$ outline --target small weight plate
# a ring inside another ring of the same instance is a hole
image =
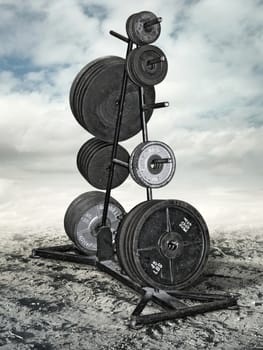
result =
[[[126,26],[126,30],[129,37],[132,41],[138,45],[143,45],[152,43],[157,40],[160,35],[161,27],[160,23],[154,24],[148,27],[145,27],[145,24],[150,21],[157,19],[157,16],[153,13],[149,11],[141,11],[143,12],[136,13],[132,15],[127,19]]]
[[[159,188],[164,186],[169,183],[174,175],[176,167],[176,160],[174,154],[172,150],[169,146],[162,142],[158,141],[147,141],[149,142],[142,143],[137,146],[132,153],[129,161],[129,165],[130,173],[133,179],[140,185],[144,187]],[[155,163],[159,160],[167,160],[167,163]]]
[[[161,49],[155,46],[151,45],[144,45],[146,46],[139,47],[130,52],[127,58],[126,67],[129,77],[136,85],[141,86],[152,86],[158,84],[163,81],[166,76],[168,69],[168,65],[166,57]],[[160,59],[160,61],[155,63],[150,63],[156,59],[156,60]]]
[[[148,285],[158,289],[171,290],[186,288],[194,284],[200,276],[203,271],[208,258],[209,248],[209,235],[207,226],[204,220],[198,211],[192,206],[185,202],[177,200],[164,200],[148,207],[134,225],[130,235],[131,244],[129,246],[129,253],[133,261],[133,265],[136,270],[137,275],[144,281],[144,286]]]

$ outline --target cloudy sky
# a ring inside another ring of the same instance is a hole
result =
[[[153,192],[156,198],[176,198],[188,201],[202,213],[211,230],[225,228],[232,229],[263,226],[263,164],[262,160],[263,140],[262,112],[263,58],[263,1],[258,0],[143,0],[131,2],[108,0],[93,1],[85,0],[44,0],[32,1],[0,0],[0,157],[1,161],[0,184],[0,223],[4,226],[62,226],[64,212],[71,201],[81,193],[92,189],[77,171],[75,160],[78,149],[91,135],[82,129],[71,114],[68,101],[69,88],[76,74],[85,64],[97,57],[111,54],[123,56],[126,50],[125,44],[107,34],[111,28],[125,35],[125,21],[130,14],[143,10],[150,10],[163,17],[162,32],[156,44],[161,47],[167,56],[169,67],[167,78],[156,87],[157,101],[170,101],[170,107],[163,110],[156,110],[149,123],[149,139],[164,141],[173,147],[177,160],[177,171],[170,185]],[[113,191],[113,195],[127,210],[145,198],[145,191],[129,178],[123,185]],[[122,144],[130,151],[142,140],[139,135]]]

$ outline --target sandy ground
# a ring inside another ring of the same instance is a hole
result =
[[[218,311],[174,321],[169,321],[144,327],[139,330],[131,330],[128,326],[128,319],[138,300],[138,296],[117,281],[93,267],[42,259],[29,259],[32,247],[68,243],[64,233],[54,228],[44,229],[5,230],[0,239],[0,350],[36,349],[40,350],[67,349],[81,350],[96,349],[184,349],[234,349],[255,350],[263,349],[263,232],[215,232],[212,236],[212,248],[207,268],[201,282],[195,289],[212,292],[226,292],[239,293],[238,308]]]

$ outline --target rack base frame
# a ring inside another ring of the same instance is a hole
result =
[[[167,291],[154,289],[149,287],[143,287],[133,281],[123,272],[122,272],[118,263],[112,260],[102,260],[100,262],[96,256],[89,256],[81,254],[72,244],[38,248],[32,250],[31,258],[45,258],[77,263],[94,266],[98,268],[99,270],[108,274],[142,296],[131,315],[129,324],[131,328],[139,328],[147,324],[151,324],[163,321],[178,319],[205,313],[237,306],[237,296],[232,294],[225,293],[221,294],[204,293],[179,290]],[[163,311],[142,315],[143,311],[150,301],[162,307]],[[189,306],[181,300],[198,301],[198,304]]]

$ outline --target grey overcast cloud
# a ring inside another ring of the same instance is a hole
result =
[[[249,228],[263,227],[263,164],[262,160],[263,142],[262,110],[263,102],[263,1],[251,0],[154,0],[126,1],[42,0],[34,1],[0,0],[0,156],[1,162],[0,185],[0,220],[2,227],[45,226],[62,226],[64,213],[70,202],[79,194],[93,189],[77,171],[75,160],[78,149],[91,135],[81,128],[72,115],[68,101],[69,89],[76,74],[85,64],[97,57],[111,54],[124,56],[126,48],[124,43],[108,35],[110,28],[125,35],[125,21],[130,14],[143,10],[150,10],[163,18],[162,33],[156,44],[166,53],[169,67],[166,79],[156,87],[157,101],[170,101],[170,108],[155,111],[148,125],[150,139],[164,141],[173,148],[177,161],[177,169],[173,180],[165,187],[153,192],[156,198],[176,198],[188,201],[202,213],[211,230]],[[145,198],[145,191],[129,177],[123,185],[113,190],[112,194],[127,210]],[[122,143],[130,152],[141,141],[141,134]]]

